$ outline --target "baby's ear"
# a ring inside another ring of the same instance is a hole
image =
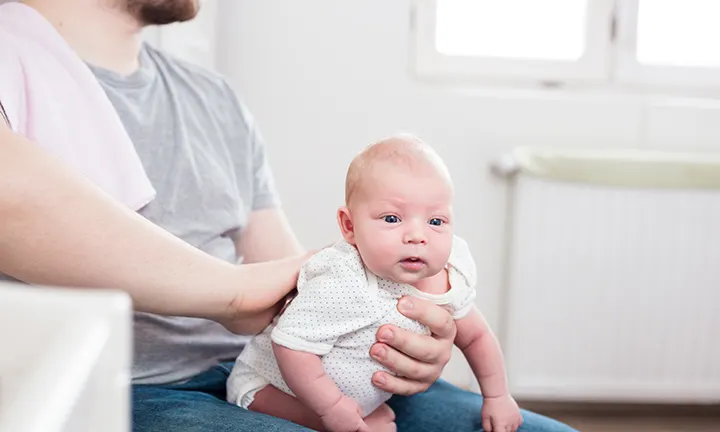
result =
[[[337,218],[340,229],[343,236],[346,241],[354,246],[355,244],[354,228],[353,224],[350,211],[347,207],[341,207],[337,213]]]

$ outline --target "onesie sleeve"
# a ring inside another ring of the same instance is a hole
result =
[[[0,28],[0,38],[3,42],[0,46],[0,101],[8,118],[11,127],[16,133],[20,133],[24,135],[24,131],[20,128],[24,99],[22,90],[25,88],[25,84],[20,62],[17,54],[14,49],[14,43],[13,36]],[[5,119],[0,115],[0,123],[5,124]]]
[[[476,286],[477,273],[476,266],[468,245],[463,239],[455,236],[453,240],[453,245],[448,265],[449,282],[455,294],[451,304],[454,319],[460,319],[464,317],[471,311],[474,306],[476,295],[475,284]]]
[[[345,254],[334,248],[328,248],[318,253],[305,264],[301,270],[297,285],[298,293],[280,318],[271,335],[272,341],[290,349],[321,355],[329,353],[338,338],[370,325],[382,318],[382,308],[377,296],[369,286],[363,264],[351,254]]]

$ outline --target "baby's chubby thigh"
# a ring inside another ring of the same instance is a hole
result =
[[[374,344],[377,327],[371,326],[355,333],[349,338],[338,342],[331,352],[324,356],[322,360],[324,369],[327,374],[336,384],[343,394],[355,400],[360,406],[363,412],[363,416],[369,415],[378,407],[389,399],[393,395],[376,387],[372,382],[372,377],[376,371],[389,371],[369,356],[370,348]]]

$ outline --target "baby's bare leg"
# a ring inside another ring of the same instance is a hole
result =
[[[324,427],[318,415],[308,408],[298,399],[282,391],[271,385],[268,385],[257,393],[253,401],[248,408],[253,411],[285,419],[305,427],[318,431],[325,431]],[[367,424],[373,431],[391,432],[395,432],[395,414],[387,404],[383,404],[372,413],[364,418]]]
[[[364,418],[365,422],[370,429],[375,432],[396,432],[395,415],[394,411],[386,404],[382,404],[373,412]]]
[[[282,391],[271,385],[268,385],[257,393],[253,401],[248,408],[253,411],[285,419],[305,427],[318,431],[323,431],[324,429],[319,416],[307,407],[298,399]]]

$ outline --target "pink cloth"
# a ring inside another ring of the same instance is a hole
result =
[[[135,211],[154,199],[155,192],[146,174],[129,137],[108,98],[90,70],[46,19],[31,7],[18,3],[0,4],[0,98],[5,108],[14,131],[30,139],[74,168],[109,194]]]

